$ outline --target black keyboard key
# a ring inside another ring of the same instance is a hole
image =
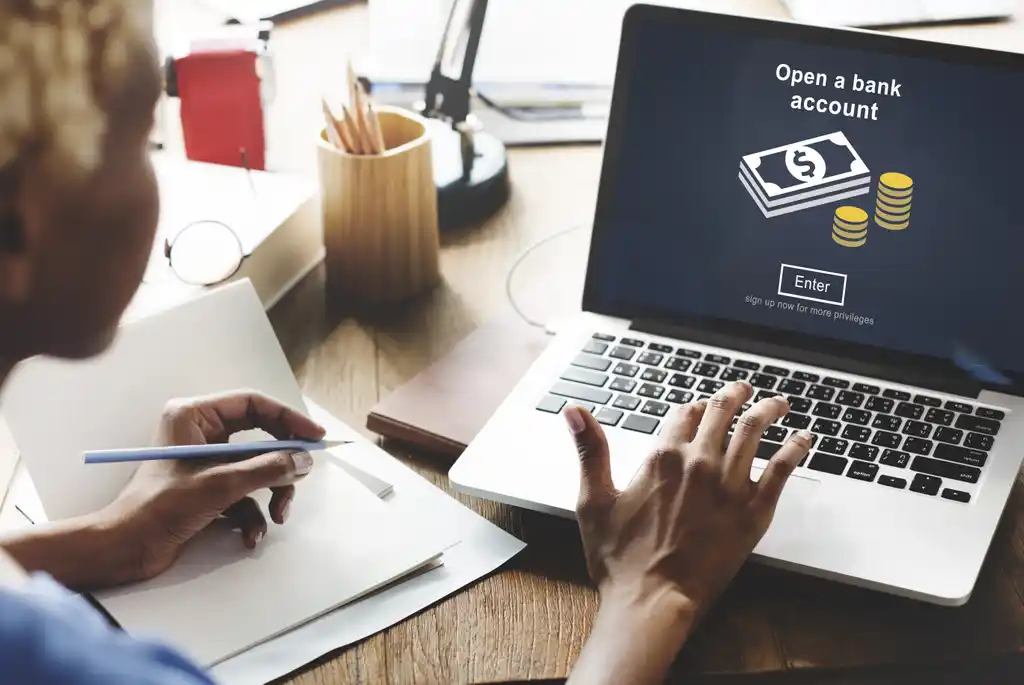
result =
[[[618,392],[630,393],[636,388],[637,382],[628,378],[614,378],[608,389]]]
[[[920,438],[929,438],[932,430],[931,425],[922,422],[911,420],[907,420],[904,425],[902,432],[907,435],[914,436]]]
[[[674,348],[670,346],[658,343],[652,342],[648,344],[648,349],[658,353],[671,354]]]
[[[695,350],[684,348],[679,348],[675,351],[675,355],[691,359],[698,359],[701,357],[701,353]]]
[[[609,345],[606,343],[594,340],[590,340],[583,348],[582,352],[590,354],[603,355],[608,349]]]
[[[698,396],[697,401],[697,402],[701,402],[706,401],[710,399],[710,395],[703,394]]]
[[[664,395],[665,389],[663,386],[650,383],[643,383],[637,391],[637,395],[639,395],[646,398],[659,399]]]
[[[961,414],[957,419],[955,424],[957,428],[993,436],[997,434],[1000,428],[1000,423],[994,420]]]
[[[633,411],[637,409],[641,403],[641,399],[637,397],[629,395],[619,395],[612,404],[613,407],[630,411]]]
[[[908,437],[903,444],[903,450],[916,454],[922,455],[926,455],[930,454],[934,445],[933,441],[912,437]]]
[[[746,360],[737,360],[733,362],[734,366],[738,368],[743,369],[750,371],[757,371],[760,367],[759,363]]]
[[[791,411],[801,413],[809,413],[813,404],[811,400],[805,398],[795,397],[789,397],[788,399]]]
[[[991,436],[974,433],[969,433],[964,443],[965,447],[987,451],[993,446],[994,440]]]
[[[788,434],[788,430],[779,426],[773,425],[767,428],[764,434],[765,439],[780,443],[784,442]]]
[[[597,340],[607,342],[611,342],[615,341],[616,337],[612,335],[600,333],[594,333],[592,337]]]
[[[669,381],[669,385],[690,390],[696,382],[696,378],[679,374],[674,374]]]
[[[645,344],[643,340],[632,338],[622,338],[620,342],[623,345],[634,347],[644,347]]]
[[[820,435],[833,436],[838,435],[841,429],[841,424],[837,422],[824,419],[817,419],[811,427],[811,431]]]
[[[981,470],[977,468],[922,456],[913,458],[910,469],[914,471],[940,477],[947,478],[969,483],[977,483],[980,477]]]
[[[825,377],[822,382],[823,385],[836,388],[843,389],[848,389],[852,383],[846,380],[833,377]]]
[[[901,435],[880,430],[875,433],[872,439],[872,444],[884,447],[897,448],[903,439]]]
[[[956,412],[972,414],[975,409],[970,405],[965,403],[953,401],[947,401],[945,404],[945,408]]]
[[[835,393],[835,389],[819,385],[814,385],[807,391],[806,396],[812,399],[827,401],[831,401]]]
[[[914,478],[910,486],[910,491],[933,496],[937,494],[941,486],[942,482],[940,478],[918,473]]]
[[[613,358],[627,361],[632,360],[636,353],[636,352],[633,348],[619,346],[612,349],[608,356]]]
[[[865,409],[878,412],[887,413],[891,412],[895,404],[894,400],[878,397],[870,397],[865,405]]]
[[[884,397],[899,401],[909,401],[911,397],[910,393],[903,391],[892,389],[885,389],[882,394]]]
[[[849,408],[845,410],[842,416],[842,421],[860,426],[865,426],[869,423],[871,416],[870,412],[857,409]]]
[[[878,478],[878,484],[898,489],[905,489],[907,485],[907,480],[887,475],[883,475]]]
[[[639,356],[637,360],[639,363],[651,366],[659,366],[664,359],[664,355],[654,352],[645,352]]]
[[[849,456],[859,460],[872,462],[876,460],[880,449],[876,446],[867,445],[862,443],[852,443],[849,453]]]
[[[721,367],[718,365],[704,362],[694,365],[692,373],[707,377],[715,377],[719,372]]]
[[[605,407],[600,410],[595,417],[595,418],[599,423],[610,426],[616,426],[622,418],[624,414],[622,410],[613,409]]]
[[[847,440],[830,437],[826,437],[821,439],[821,440],[817,447],[819,451],[837,455],[844,455],[849,447],[849,443]]]
[[[881,388],[878,386],[862,383],[856,383],[852,386],[854,391],[864,393],[870,395],[876,395],[881,392]]]
[[[714,354],[705,354],[705,360],[712,363],[726,365],[730,364],[731,358],[720,355]]]
[[[847,473],[847,477],[868,482],[872,482],[877,474],[879,468],[877,464],[853,460]]]
[[[928,407],[941,407],[942,403],[941,399],[930,396],[918,394],[914,398],[914,402]]]
[[[950,428],[941,426],[936,429],[933,438],[937,441],[954,445],[959,445],[963,438],[965,432],[960,429]]]
[[[861,426],[849,425],[843,430],[842,437],[851,440],[861,443],[867,442],[871,435],[871,429]]]
[[[806,468],[836,475],[842,475],[846,468],[848,462],[847,458],[818,452],[814,454]]]
[[[940,443],[936,447],[933,456],[936,458],[957,463],[980,468],[984,466],[988,457],[987,453],[983,451]]]
[[[785,416],[781,422],[781,425],[798,430],[805,429],[810,425],[812,418],[805,414],[791,412]]]
[[[670,405],[661,402],[657,402],[649,399],[644,405],[641,410],[642,413],[654,416],[661,417],[665,416],[670,409]]]
[[[942,498],[963,503],[969,503],[971,497],[969,493],[947,488],[942,491]]]
[[[713,394],[723,387],[724,387],[724,383],[716,380],[704,379],[697,385],[697,391],[702,393]]]
[[[641,380],[657,383],[663,383],[669,374],[666,371],[653,368],[646,368],[641,375]]]
[[[565,371],[560,376],[562,380],[570,381],[596,387],[602,387],[608,382],[609,377],[604,374],[577,367],[571,367]]]
[[[766,374],[778,376],[785,377],[789,376],[789,370],[783,367],[771,365],[767,365],[763,367],[762,372]]]
[[[949,426],[953,423],[954,417],[954,412],[940,409],[933,408],[928,410],[925,416],[925,421],[943,426]]]
[[[693,361],[679,357],[672,357],[665,363],[665,368],[672,371],[686,372],[691,366]]]
[[[778,393],[772,391],[766,390],[759,390],[752,398],[752,402],[755,403],[760,401],[764,399],[768,399],[773,398],[778,396]]]
[[[1001,421],[1005,418],[1005,414],[1003,411],[982,407],[976,409],[976,415],[983,418],[992,419],[996,421]]]
[[[732,368],[728,368],[723,370],[719,377],[720,380],[727,382],[746,380],[749,376],[749,372],[741,369]]]
[[[915,419],[919,419],[923,416],[925,408],[923,406],[906,402],[902,402],[896,406],[894,413],[895,415],[903,418]]]
[[[595,356],[588,354],[578,354],[571,364],[584,368],[603,372],[608,370],[612,363],[610,359]]]
[[[798,371],[793,373],[792,378],[796,380],[809,382],[810,383],[818,383],[820,379],[818,375],[802,371]]]
[[[850,391],[840,391],[836,397],[835,401],[839,404],[854,407],[859,407],[863,404],[865,397],[863,394]]]
[[[872,428],[893,432],[897,432],[902,424],[902,420],[893,416],[879,413],[871,424]]]
[[[612,393],[606,390],[565,382],[560,382],[555,384],[550,393],[556,395],[603,405],[608,403],[612,396]]]
[[[806,382],[798,381],[791,379],[783,379],[780,383],[777,389],[779,393],[785,394],[800,395],[805,391],[807,386]]]
[[[774,388],[778,380],[776,376],[769,375],[762,373],[756,373],[751,376],[749,383],[750,382],[753,387],[770,390]]]
[[[906,468],[910,459],[910,455],[907,453],[902,451],[891,449],[885,449],[879,462],[884,465],[896,468]]]
[[[658,419],[650,416],[646,416],[635,414],[630,414],[621,425],[623,429],[649,434],[653,434],[659,423]]]
[[[550,395],[548,395],[541,399],[536,408],[538,410],[549,413],[556,414],[560,412],[567,402],[564,398]]]
[[[639,366],[633,364],[623,363],[618,363],[611,372],[621,376],[634,377],[639,371]]]
[[[691,392],[675,389],[671,389],[665,397],[665,401],[677,404],[683,404],[691,402],[693,400],[694,394]]]
[[[755,453],[755,459],[770,460],[775,455],[782,446],[781,444],[766,440],[762,440],[759,444]]]
[[[827,402],[818,402],[814,407],[812,412],[813,416],[831,419],[835,419],[839,418],[843,410],[839,405],[831,404]]]

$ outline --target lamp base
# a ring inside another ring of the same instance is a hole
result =
[[[447,123],[436,119],[426,119],[432,138],[432,151],[435,182],[438,194],[439,227],[441,231],[453,230],[482,221],[492,215],[504,205],[510,194],[507,151],[503,143],[494,136],[484,132],[475,132],[472,137],[473,155],[472,166],[468,174],[464,173],[462,150],[463,137]]]

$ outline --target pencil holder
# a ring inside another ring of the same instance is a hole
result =
[[[357,309],[404,300],[432,289],[440,281],[437,194],[434,179],[430,141],[424,121],[414,113],[396,108],[380,107],[378,113],[386,151],[379,155],[352,155],[328,143],[325,130],[321,130],[318,151],[325,246],[328,295],[343,306]]]

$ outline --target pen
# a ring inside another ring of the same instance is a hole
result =
[[[350,441],[330,441],[279,440],[242,443],[227,443],[104,450],[86,451],[83,455],[85,464],[119,463],[176,459],[243,459],[277,451],[320,451],[353,443]]]

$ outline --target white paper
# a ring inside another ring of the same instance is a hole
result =
[[[212,669],[213,676],[224,685],[261,685],[292,672],[336,649],[352,644],[394,625],[499,568],[523,549],[525,544],[456,501],[307,398],[306,403],[313,417],[328,429],[329,434],[358,443],[345,453],[346,461],[393,484],[394,492],[384,500],[403,516],[418,518],[425,536],[450,534],[462,542],[445,552],[443,566],[417,576],[337,610],[227,660]]]

